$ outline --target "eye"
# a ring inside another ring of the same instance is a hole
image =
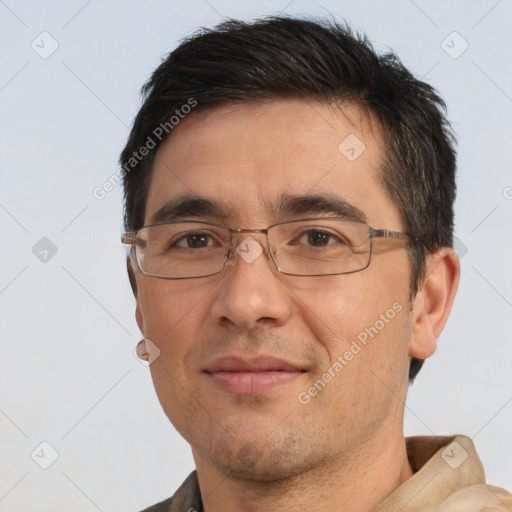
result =
[[[194,249],[199,249],[216,245],[214,239],[210,234],[203,232],[188,232],[181,235],[177,240],[170,244],[170,248],[176,247]]]
[[[348,245],[346,239],[339,235],[323,229],[308,229],[292,241],[292,245],[304,244],[311,247],[323,247],[333,245]]]

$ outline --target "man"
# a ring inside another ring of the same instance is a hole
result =
[[[172,498],[146,510],[223,512],[285,510],[355,512],[512,510],[512,495],[486,484],[483,469],[470,439],[463,436],[403,439],[403,413],[408,384],[435,350],[456,293],[461,268],[453,247],[453,204],[455,196],[455,155],[451,131],[442,111],[444,104],[432,87],[414,78],[393,54],[377,56],[369,43],[339,25],[286,18],[269,18],[250,24],[231,21],[186,40],[159,66],[144,89],[145,99],[120,160],[125,175],[125,243],[131,244],[129,274],[137,299],[136,318],[144,338],[137,349],[149,362],[158,397],[171,422],[191,446],[197,469]]]

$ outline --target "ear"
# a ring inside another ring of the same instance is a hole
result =
[[[131,261],[130,256],[127,256],[126,265],[130,284],[135,298],[137,298],[137,286],[136,279],[133,267]]]
[[[140,330],[143,335],[145,335],[144,332],[144,325],[143,314],[142,314],[140,306],[139,301],[137,301],[136,310],[135,314],[137,323]]]
[[[425,359],[433,355],[437,347],[437,339],[441,333],[448,318],[457,291],[460,275],[460,262],[455,250],[445,247],[427,256],[425,277],[413,302],[412,315],[412,331],[409,355],[418,359]]]

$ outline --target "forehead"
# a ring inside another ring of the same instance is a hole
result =
[[[347,104],[339,106],[297,99],[225,105],[212,111],[194,113],[183,119],[159,149],[156,158],[147,201],[145,223],[168,201],[188,197],[204,198],[224,202],[231,213],[246,224],[278,221],[269,217],[272,210],[268,205],[277,203],[282,196],[335,196],[362,210],[370,222],[385,215],[388,221],[398,221],[398,213],[377,178],[384,156],[381,130],[379,124],[355,105]]]

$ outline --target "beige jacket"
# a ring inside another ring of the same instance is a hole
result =
[[[406,440],[409,461],[415,474],[400,486],[371,512],[512,512],[512,495],[502,489],[486,484],[484,469],[471,440],[464,436],[452,436],[450,437],[411,437]]]
[[[486,484],[484,470],[471,440],[463,435],[449,437],[412,437],[406,439],[409,460],[415,474],[394,491],[371,512],[512,512],[512,495],[500,488],[494,487]],[[195,470],[185,481],[172,498],[146,509],[141,512],[203,512],[201,497]]]

